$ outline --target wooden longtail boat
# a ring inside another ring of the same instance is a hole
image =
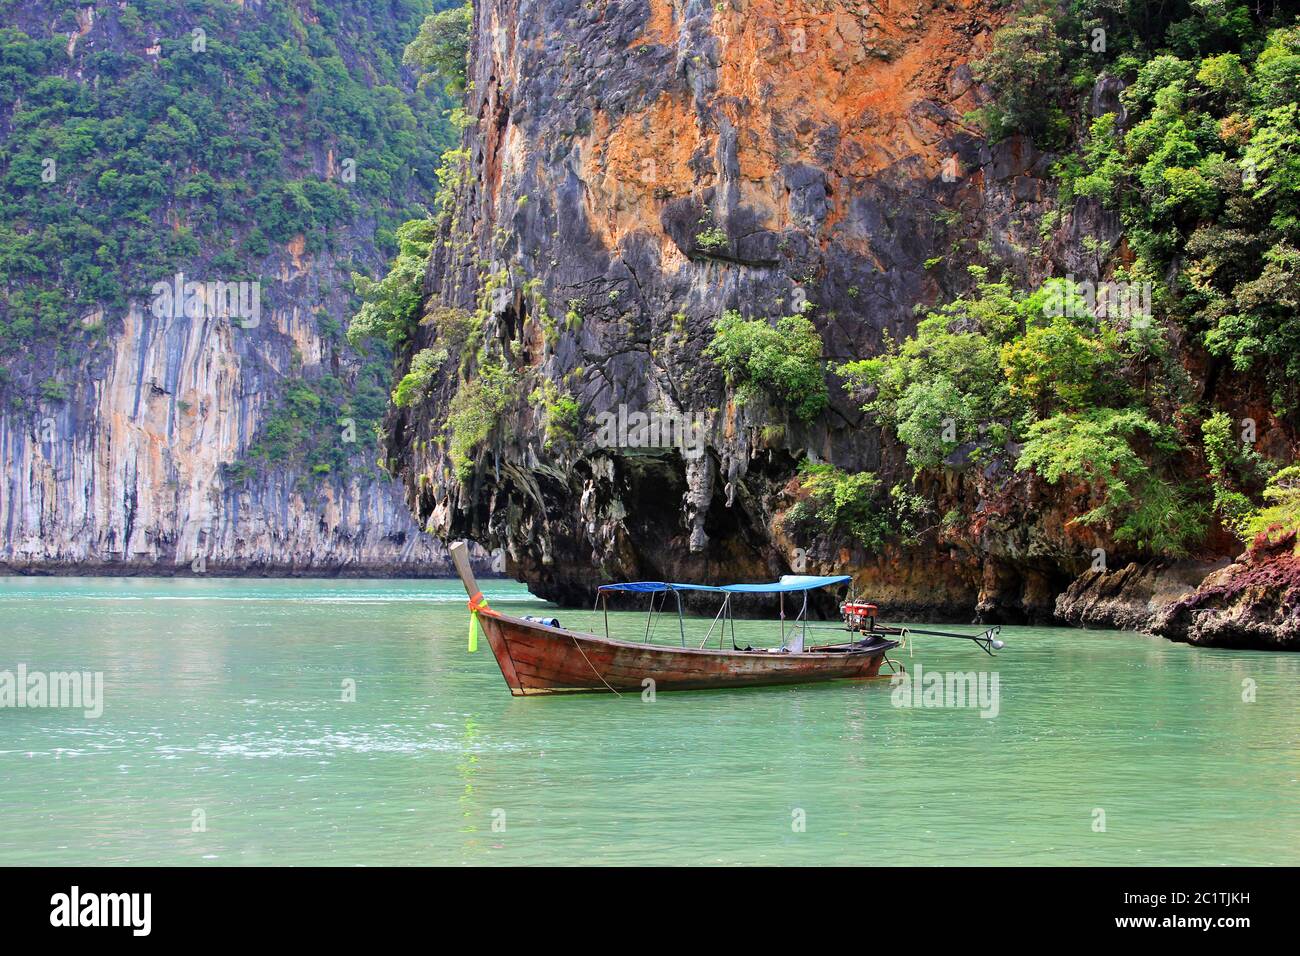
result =
[[[487,640],[513,696],[523,696],[566,692],[639,691],[651,686],[657,691],[774,685],[877,677],[888,651],[899,646],[903,630],[874,627],[848,630],[848,641],[805,648],[807,592],[813,588],[848,582],[848,576],[825,578],[790,576],[773,585],[735,585],[716,587],[648,582],[603,586],[598,592],[627,591],[651,594],[652,614],[655,595],[677,594],[680,624],[681,590],[718,592],[724,596],[719,637],[720,645],[732,595],[747,593],[803,593],[804,609],[790,631],[790,641],[775,649],[736,648],[732,618],[732,647],[686,647],[684,627],[681,646],[634,642],[567,630],[552,622],[510,616],[487,607],[474,577],[464,542],[452,543],[450,553],[471,601],[471,648],[475,640],[475,621]]]

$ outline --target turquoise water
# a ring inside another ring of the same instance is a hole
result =
[[[104,714],[93,720],[72,709],[0,708],[0,864],[510,864],[534,863],[1193,864],[1300,864],[1300,656],[1194,649],[1131,633],[1007,627],[1008,648],[992,660],[964,642],[922,637],[902,663],[934,671],[996,669],[1000,692],[998,717],[984,720],[974,708],[895,708],[889,681],[657,695],[511,698],[485,644],[467,655],[465,597],[457,582],[0,578],[0,671],[103,671]],[[495,608],[537,614],[548,607],[512,582],[487,581],[484,590]],[[566,627],[602,628],[596,612],[554,611]],[[614,631],[640,638],[644,616],[611,614]],[[739,638],[772,644],[769,625],[741,623]],[[355,681],[355,702],[344,702],[345,681]]]

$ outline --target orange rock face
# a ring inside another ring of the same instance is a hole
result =
[[[592,225],[600,231],[605,244],[613,249],[629,231],[658,226],[658,208],[663,198],[690,195],[693,191],[714,184],[714,174],[693,172],[690,161],[709,139],[701,130],[688,102],[665,93],[647,109],[625,118],[612,127],[609,114],[597,113],[592,134],[583,147],[582,177],[587,186],[587,209]]]
[[[989,31],[970,27],[983,4],[969,1],[932,7],[926,0],[887,0],[873,7],[822,0],[748,0],[742,4],[718,4],[711,24],[717,43],[716,89],[707,108],[688,95],[664,95],[646,108],[614,120],[600,111],[582,148],[584,181],[588,184],[589,213],[612,248],[630,231],[656,222],[661,201],[716,185],[718,176],[711,168],[690,168],[692,156],[716,151],[720,122],[735,128],[740,202],[762,213],[770,229],[791,226],[790,196],[780,177],[780,168],[794,162],[818,166],[844,184],[833,191],[829,227],[841,220],[854,183],[904,162],[935,177],[959,169],[944,141],[966,126],[955,117],[977,106],[969,81],[953,81],[953,68],[966,62],[982,46]],[[679,14],[670,0],[650,0],[650,18],[627,52],[652,44],[672,46],[681,41]],[[958,112],[945,116],[919,106],[940,101]]]

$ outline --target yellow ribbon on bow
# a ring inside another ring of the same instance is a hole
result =
[[[471,614],[468,638],[468,653],[476,652],[478,644],[477,639],[480,626],[478,622],[478,616],[480,609],[488,609],[488,603],[480,591],[470,598],[468,603]]]

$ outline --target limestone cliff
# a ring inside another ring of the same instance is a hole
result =
[[[839,389],[828,412],[811,424],[731,401],[720,375],[701,357],[714,320],[727,308],[759,315],[787,313],[810,301],[830,358],[869,354],[911,328],[914,308],[965,282],[963,266],[930,268],[957,238],[981,238],[1031,270],[1020,248],[1031,244],[1046,200],[1044,159],[1022,138],[990,150],[962,120],[981,101],[966,63],[986,42],[999,17],[993,4],[902,2],[861,7],[837,2],[674,3],[669,0],[534,4],[490,0],[474,7],[467,167],[446,244],[433,256],[429,310],[453,306],[480,313],[487,337],[517,356],[516,372],[558,382],[579,401],[585,431],[575,442],[545,448],[542,409],[520,405],[464,486],[451,479],[439,438],[453,382],[390,422],[390,451],[417,514],[445,535],[466,534],[506,548],[516,571],[543,595],[564,601],[587,601],[592,564],[607,577],[763,577],[790,569],[798,547],[808,567],[844,566],[851,556],[781,539],[773,523],[797,460],[806,455],[854,469],[897,471],[899,459]],[[987,535],[998,554],[856,555],[863,580],[888,603],[953,616],[967,615],[977,601],[1042,610],[1060,573],[1050,553],[1079,550],[1058,533],[1030,530],[1006,541]],[[599,414],[620,408],[704,416],[708,453],[692,459],[673,449],[598,447],[591,424]],[[422,349],[437,338],[432,320],[412,345]]]
[[[0,411],[0,459],[5,477],[0,487],[0,571],[57,573],[315,573],[431,575],[450,571],[445,547],[418,529],[391,482],[369,476],[301,485],[300,475],[273,468],[244,485],[226,481],[222,466],[238,460],[254,435],[296,348],[310,365],[322,361],[322,344],[309,317],[296,308],[275,309],[263,318],[268,328],[244,329],[223,319],[157,318],[137,307],[130,309],[105,355],[85,368],[83,383],[68,400],[44,403],[34,415]]]
[[[986,99],[968,64],[987,48],[1007,9],[989,0],[897,0],[859,5],[831,0],[556,0],[483,0],[474,4],[463,168],[430,264],[425,318],[405,353],[437,356],[444,363],[423,399],[388,415],[388,466],[402,476],[413,513],[443,536],[466,536],[506,550],[514,573],[544,597],[588,603],[594,578],[687,580],[760,579],[791,571],[851,571],[858,585],[890,611],[940,620],[1053,621],[1057,596],[1105,550],[1113,568],[1131,560],[1126,547],[1073,520],[1089,507],[1089,487],[1046,484],[1014,467],[1014,446],[978,462],[960,449],[942,475],[920,479],[935,518],[916,541],[873,553],[818,535],[800,537],[783,519],[797,499],[796,469],[806,459],[911,482],[903,450],[832,380],[830,408],[810,422],[760,401],[741,402],[705,354],[716,320],[728,310],[770,319],[799,312],[812,318],[830,361],[873,355],[915,329],[917,309],[948,301],[968,288],[972,248],[1030,288],[1051,274],[1098,280],[1111,254],[1123,256],[1119,218],[1084,199],[1058,209],[1049,156],[1018,135],[989,145],[966,117]],[[503,364],[515,386],[466,462],[454,460],[446,427],[484,355]],[[702,423],[703,454],[663,441],[602,437],[598,424],[637,413]],[[446,332],[452,315],[470,316],[483,344],[476,356]],[[1212,564],[1238,551],[1226,534],[1215,533],[1200,557]],[[1114,109],[1118,90],[1109,80],[1092,91],[1093,115]],[[577,402],[576,422],[556,428],[554,395]],[[1191,369],[1196,386],[1211,391],[1204,369]]]

